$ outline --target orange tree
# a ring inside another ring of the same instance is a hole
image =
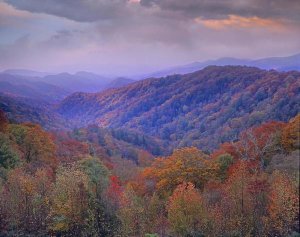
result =
[[[283,128],[281,142],[286,151],[290,151],[298,149],[300,149],[300,114],[295,117],[296,118],[291,119],[287,125]]]
[[[56,153],[56,147],[50,134],[42,129],[39,125],[29,123],[25,124],[21,124],[17,125],[14,124],[10,125],[10,136],[19,146],[23,156],[23,159],[28,163],[30,163],[35,166],[39,167],[43,165],[48,165],[54,169],[57,165],[57,161],[55,151]]]
[[[293,229],[299,227],[299,195],[297,185],[293,184],[293,183],[288,176],[277,171],[272,174],[271,189],[269,195],[268,216],[267,223],[269,227],[269,234],[273,236],[287,236],[291,233]]]
[[[280,134],[284,124],[280,122],[267,122],[257,127],[253,127],[248,129],[241,133],[239,137],[239,141],[233,144],[240,159],[251,161],[257,161],[260,165],[260,170],[264,169],[271,156],[278,152],[280,141]]]
[[[219,168],[218,163],[213,160],[207,155],[201,151],[194,147],[190,147],[186,148],[182,148],[174,151],[173,154],[167,157],[156,158],[150,167],[145,169],[143,173],[145,177],[155,182],[155,186],[158,193],[168,195],[180,184],[184,182],[190,182],[194,184],[198,188],[202,189],[205,183],[216,175]]]

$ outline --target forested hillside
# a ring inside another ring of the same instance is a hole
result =
[[[126,136],[120,131],[106,131],[94,126],[68,133],[62,132],[48,133],[38,125],[30,123],[18,124],[8,122],[3,112],[0,112],[0,236],[7,236],[135,236],[174,236],[178,237],[203,236],[296,236],[299,231],[299,190],[298,185],[299,169],[299,134],[300,115],[292,119],[288,123],[270,122],[245,130],[234,143],[223,143],[219,149],[207,154],[194,147],[187,147],[176,150],[169,156],[155,158],[143,149],[156,144],[148,138],[136,135]],[[134,139],[140,142],[140,146],[132,147],[128,150],[128,141]],[[130,156],[130,151],[136,154],[136,162],[123,159]]]
[[[63,118],[58,114],[54,112],[51,104],[41,101],[33,99],[23,97],[9,96],[0,94],[0,110],[4,111],[9,119],[15,122],[20,122],[18,123],[26,122],[30,122],[35,123],[40,125],[44,128],[48,130],[59,129],[71,129],[73,123],[69,122],[67,123],[64,118]]]
[[[212,66],[191,74],[170,76],[162,78],[143,80],[121,88],[107,90],[103,92],[94,94],[82,93],[76,93],[66,98],[58,108],[59,113],[65,118],[72,121],[78,126],[84,126],[95,123],[103,127],[128,128],[168,141],[171,147],[195,146],[202,149],[209,150],[216,148],[218,144],[228,141],[235,141],[242,130],[269,120],[287,121],[299,112],[300,90],[300,73],[295,71],[288,72],[266,71],[251,67],[233,66],[220,67]]]

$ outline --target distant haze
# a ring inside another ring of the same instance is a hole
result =
[[[300,52],[300,7],[299,0],[214,0],[210,1],[196,0],[78,0],[71,1],[50,0],[0,0],[0,71],[8,69],[27,69],[50,73],[88,71],[103,75],[128,76],[145,74],[160,70],[177,65],[181,65],[225,57],[256,59],[267,57],[295,55]]]

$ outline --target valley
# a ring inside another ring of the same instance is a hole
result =
[[[253,236],[271,235],[284,236],[288,233],[297,233],[298,196],[295,181],[299,175],[300,71],[285,71],[267,70],[245,66],[218,66],[212,65],[195,72],[134,81],[123,77],[103,80],[90,73],[77,73],[73,75],[65,73],[55,75],[31,76],[0,73],[0,218],[0,235],[6,236],[23,234],[81,236],[93,232],[97,236],[171,236],[166,233],[174,233],[179,236],[220,236],[224,233],[229,236],[236,232],[240,233],[251,232]],[[188,221],[176,222],[187,215],[181,210],[187,210],[193,224]],[[286,223],[286,227],[278,227],[282,221],[276,218],[281,213],[285,215],[281,219]],[[238,207],[240,202],[246,202],[247,206]],[[245,226],[239,225],[240,220],[249,224]],[[201,235],[189,235],[197,232]],[[281,205],[282,201],[289,204]]]

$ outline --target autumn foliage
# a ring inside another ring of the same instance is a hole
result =
[[[203,188],[204,184],[216,174],[218,168],[218,164],[212,160],[209,156],[205,154],[201,151],[194,147],[186,148],[179,149],[174,151],[172,155],[168,157],[159,158],[155,159],[151,166],[151,167],[145,169],[143,175],[156,182],[156,191],[165,193],[168,192],[172,192],[176,186],[184,182],[191,182],[199,188]]]
[[[229,236],[290,236],[299,233],[299,173],[294,172],[294,167],[289,167],[285,160],[298,151],[299,115],[287,123],[271,122],[252,127],[242,132],[236,141],[224,144],[210,154],[195,147],[185,147],[176,149],[168,155],[155,158],[141,147],[148,144],[142,143],[139,153],[128,153],[129,147],[120,152],[116,148],[124,149],[124,140],[115,140],[109,134],[94,127],[76,130],[72,133],[49,133],[36,124],[11,124],[3,117],[0,124],[0,236],[118,236],[123,237],[158,236],[164,237]],[[136,158],[134,161],[125,159],[119,154],[127,154]],[[131,139],[136,137],[132,135],[123,139]],[[275,159],[278,164],[273,165]],[[280,168],[283,163],[284,169]]]
[[[291,151],[296,149],[300,149],[300,114],[295,117],[296,118],[291,119],[289,123],[284,126],[282,133],[282,142],[283,146],[287,151]]]

